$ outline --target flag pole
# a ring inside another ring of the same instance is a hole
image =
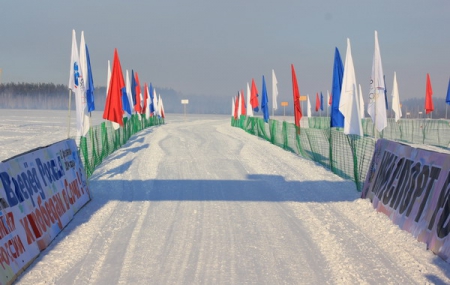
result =
[[[70,138],[70,121],[71,105],[71,94],[72,92],[70,88],[69,91],[69,95],[68,110],[68,134],[67,138]]]

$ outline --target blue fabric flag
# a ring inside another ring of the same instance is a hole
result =
[[[264,120],[267,124],[269,121],[269,113],[268,98],[265,81],[264,75],[262,79],[263,83],[262,90],[262,95],[261,108],[263,112]]]
[[[320,100],[320,110],[323,111],[323,103],[324,99],[323,101],[323,95],[321,91]]]
[[[136,82],[134,74],[134,72],[132,69],[132,75],[131,90],[133,102],[133,106],[137,105],[136,104]]]
[[[121,89],[122,95],[122,102],[123,110],[129,114],[132,115],[132,111],[126,90],[126,87],[124,87]]]
[[[86,97],[88,112],[91,112],[95,110],[94,95],[94,84],[91,67],[89,54],[88,47],[89,46],[85,45],[86,51],[86,56],[87,66],[88,76],[87,80],[88,84],[88,88],[86,91]]]
[[[450,105],[450,79],[449,77],[449,81],[448,88],[446,98],[446,103]]]
[[[153,94],[153,90],[152,83],[150,83],[150,104],[149,102],[150,109],[150,113],[154,113],[155,111],[155,107],[153,103],[154,98]]]
[[[333,71],[332,86],[331,90],[332,92],[332,97],[331,116],[330,127],[339,127],[344,128],[344,118],[343,114],[339,111],[339,107],[341,91],[343,77],[344,69],[343,65],[338,48],[336,46],[335,51]]]

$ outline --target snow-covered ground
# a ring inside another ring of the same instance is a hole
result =
[[[401,230],[383,214],[375,212],[368,200],[360,199],[353,182],[342,179],[318,165],[231,126],[229,116],[193,115],[188,116],[167,114],[166,125],[147,129],[136,135],[122,148],[107,158],[90,179],[92,199],[53,242],[17,280],[17,284],[446,284],[450,283],[450,265],[429,251],[410,234]],[[67,111],[18,111],[2,110],[0,127],[1,160],[35,147],[48,144],[67,137]],[[101,113],[94,114],[93,122],[100,123]]]

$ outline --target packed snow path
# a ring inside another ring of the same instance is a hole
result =
[[[229,118],[216,116],[173,120],[162,126],[148,129],[135,136],[121,149],[112,154],[96,171],[90,181],[92,200],[78,213],[74,219],[18,280],[18,284],[422,284],[430,283],[440,284],[449,283],[449,265],[434,255],[408,233],[402,231],[383,215],[374,211],[368,200],[361,200],[353,182],[341,179],[322,167],[286,151],[230,125]]]

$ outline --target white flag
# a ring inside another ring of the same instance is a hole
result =
[[[76,99],[77,121],[77,135],[84,136],[87,134],[90,126],[89,121],[89,116],[87,108],[86,91],[86,81],[88,74],[87,63],[86,50],[86,46],[84,36],[84,31],[81,32],[80,51],[79,57],[80,63],[80,68],[79,85],[78,92],[75,93]]]
[[[341,95],[339,105],[339,111],[343,114],[344,118],[344,134],[355,134],[361,136],[363,136],[362,126],[361,121],[359,107],[359,99],[357,90],[356,79],[351,51],[350,41],[351,40],[347,39],[347,49],[344,67],[344,71],[342,84]]]
[[[148,120],[150,117],[150,98],[151,100],[148,86],[147,84],[146,89],[146,93],[144,93],[148,96],[147,101],[147,105],[145,107],[145,118]]]
[[[107,74],[107,78],[106,93],[106,97],[108,96],[108,92],[110,83],[111,75],[111,69],[110,60],[108,60]]]
[[[156,90],[157,89],[153,88],[154,94],[153,98],[154,114],[156,117],[158,114],[158,100],[156,92]]]
[[[133,101],[132,96],[131,86],[129,72],[130,71],[126,70],[126,89],[127,97],[129,102],[130,108],[132,113],[134,113]],[[126,112],[127,116],[128,117],[132,116]]]
[[[249,85],[249,83],[247,83],[247,116],[249,117],[253,117],[253,111],[251,105],[251,93]]]
[[[237,100],[238,108],[238,117],[239,119],[242,113],[242,102],[241,93],[239,90],[237,99],[238,101]]]
[[[278,92],[277,83],[278,83],[276,78],[274,70],[272,68],[272,97],[273,101],[272,102],[272,106],[274,110],[277,110],[277,102]]]
[[[395,122],[397,122],[402,116],[401,106],[399,97],[398,86],[396,77],[396,73],[394,71],[394,78],[392,94],[392,110],[394,111],[395,115]]]
[[[387,126],[387,119],[385,97],[385,87],[383,75],[383,71],[378,39],[377,31],[375,31],[375,47],[374,51],[373,60],[369,99],[370,99],[367,112],[371,116],[372,120],[375,125],[376,129],[380,132]]]
[[[232,107],[231,116],[234,117],[235,109],[235,100],[236,99],[232,98]]]
[[[308,93],[307,98],[307,117],[310,118],[311,116],[311,105],[309,95]]]
[[[360,117],[363,118],[365,117],[364,103],[364,99],[363,98],[361,84],[359,84],[359,99],[360,113]]]

